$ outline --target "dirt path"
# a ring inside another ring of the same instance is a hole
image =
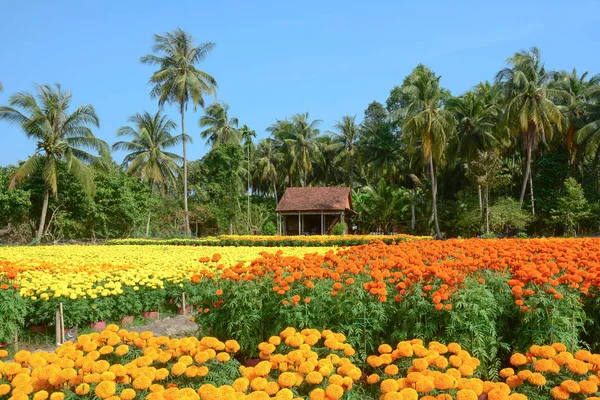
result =
[[[155,336],[184,337],[194,335],[197,329],[197,325],[189,321],[190,316],[178,315],[176,316],[162,318],[154,320],[148,320],[145,325],[126,327],[124,329],[140,333],[144,331],[151,331]],[[42,348],[25,342],[19,343],[19,344],[19,350],[27,350],[33,352],[45,351],[51,353],[58,347],[56,346]]]

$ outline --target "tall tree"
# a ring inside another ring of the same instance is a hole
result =
[[[569,163],[574,164],[578,153],[577,148],[576,132],[584,126],[588,119],[588,106],[593,100],[593,95],[598,89],[600,82],[600,74],[587,79],[588,72],[578,75],[577,70],[573,68],[572,72],[562,71],[553,74],[553,79],[549,85],[552,88],[560,90],[566,94],[554,100],[559,106],[564,118],[563,128],[565,129],[565,145],[569,154]]]
[[[150,94],[152,98],[158,98],[158,103],[161,108],[166,103],[177,104],[181,115],[181,132],[183,136],[183,180],[185,223],[185,234],[190,235],[188,208],[187,173],[187,158],[184,114],[190,101],[195,111],[198,105],[204,108],[204,96],[215,94],[217,86],[216,80],[210,75],[196,68],[197,64],[205,59],[215,47],[214,43],[208,41],[195,47],[192,35],[178,28],[172,32],[168,32],[163,35],[154,34],[154,43],[152,50],[155,54],[151,54],[141,57],[141,63],[158,66],[158,70],[151,76],[149,83],[153,85]]]
[[[354,186],[354,181],[355,167],[358,155],[358,142],[360,135],[360,128],[355,121],[357,116],[343,116],[341,121],[337,121],[334,127],[336,132],[332,132],[335,139],[335,148],[337,154],[334,160],[335,163],[343,165],[348,175],[350,188]]]
[[[122,165],[126,173],[136,176],[142,181],[149,184],[153,193],[157,188],[162,195],[170,188],[175,188],[180,171],[178,163],[182,161],[182,157],[166,150],[181,143],[184,139],[183,134],[173,136],[172,131],[176,128],[176,124],[159,111],[153,115],[147,112],[135,114],[128,119],[134,126],[124,126],[118,129],[117,136],[131,138],[131,141],[119,141],[113,145],[113,150],[123,150],[128,152],[123,161]],[[149,236],[151,212],[149,209],[146,227],[146,237]]]
[[[442,107],[441,97],[442,91],[439,84],[440,77],[436,77],[434,73],[423,65],[418,65],[403,83],[403,90],[409,99],[404,127],[408,137],[409,148],[416,148],[416,142],[420,142],[424,159],[428,162],[431,176],[432,200],[432,211],[437,239],[442,237],[439,225],[437,209],[437,189],[436,166],[444,161],[444,152],[451,136],[454,132],[456,127],[456,120],[452,112]]]
[[[600,85],[596,85],[589,88],[589,102],[585,105],[586,123],[576,134],[576,139],[582,153],[582,157],[595,161],[597,166],[600,161]]]
[[[316,139],[320,132],[317,127],[321,121],[317,120],[311,121],[307,112],[303,114],[296,114],[292,116],[291,120],[279,121],[267,129],[282,143],[282,148],[284,149],[290,178],[297,177],[302,187],[308,186],[308,177],[313,169],[313,163],[318,163],[323,161],[321,150]]]
[[[58,84],[53,87],[49,85],[37,85],[37,97],[27,92],[13,94],[9,99],[10,106],[0,106],[0,118],[19,125],[27,137],[37,141],[37,150],[13,174],[11,178],[10,189],[18,182],[28,178],[35,174],[41,173],[44,184],[44,197],[39,225],[36,237],[39,243],[43,235],[50,193],[56,198],[58,194],[58,161],[64,161],[68,169],[89,193],[94,189],[94,172],[91,164],[103,165],[101,159],[85,150],[108,150],[108,145],[103,141],[95,137],[90,127],[99,127],[99,120],[93,106],[87,104],[80,106],[70,113],[72,97],[70,90],[64,91]]]
[[[246,189],[247,195],[247,217],[248,231],[250,231],[251,222],[250,219],[250,198],[251,176],[251,153],[254,148],[254,145],[252,139],[256,136],[256,132],[252,130],[245,124],[239,131],[240,138],[242,142],[242,145],[246,148],[247,152],[247,167],[246,171],[247,181],[247,185]]]
[[[255,161],[256,165],[256,173],[258,180],[267,184],[267,187],[270,187],[275,198],[276,205],[278,203],[277,186],[277,165],[278,163],[276,150],[275,149],[274,140],[270,138],[266,138],[259,142],[257,148],[257,153]]]
[[[239,142],[240,138],[237,129],[239,122],[238,117],[229,117],[228,112],[230,107],[226,102],[218,103],[216,102],[205,108],[205,115],[199,119],[199,128],[205,128],[200,134],[201,138],[206,140],[209,145],[214,149],[220,145],[229,142]]]
[[[510,67],[501,70],[496,76],[496,80],[502,87],[507,103],[505,113],[507,124],[513,135],[521,136],[526,150],[526,162],[519,203],[522,207],[528,182],[532,185],[532,179],[530,181],[532,153],[540,141],[546,141],[552,137],[554,125],[560,130],[562,119],[560,110],[553,100],[560,97],[564,97],[565,93],[561,90],[549,88],[550,73],[546,70],[538,48],[533,47],[528,51],[520,51],[507,60]],[[533,187],[531,187],[532,201],[533,206]]]

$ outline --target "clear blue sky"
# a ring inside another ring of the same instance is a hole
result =
[[[365,107],[373,100],[384,102],[391,89],[421,61],[442,76],[442,84],[458,95],[482,80],[490,80],[514,52],[533,45],[540,46],[548,68],[588,70],[593,74],[600,73],[600,3],[596,1],[549,1],[507,0],[502,2],[474,1],[340,1],[165,1],[136,0],[68,1],[34,1],[3,1],[0,5],[0,37],[4,38],[0,51],[0,78],[6,90],[0,96],[0,104],[6,104],[10,95],[18,91],[34,91],[33,83],[59,83],[73,91],[75,105],[89,103],[95,106],[102,124],[95,134],[112,145],[117,128],[125,124],[128,116],[142,110],[155,111],[158,107],[149,97],[148,79],[153,67],[139,65],[139,57],[151,51],[152,35],[179,27],[193,34],[197,41],[216,41],[215,50],[201,68],[215,77],[219,84],[218,99],[230,103],[231,113],[257,131],[259,138],[266,136],[265,128],[276,120],[307,110],[312,118],[324,120],[320,128],[325,132],[343,115],[357,115],[361,120]],[[32,154],[36,144],[26,138],[17,128],[0,121],[0,165],[14,163]],[[190,159],[197,159],[207,151],[200,137],[197,122],[201,112],[185,114],[187,131],[195,139],[189,152]],[[175,108],[165,108],[172,119],[180,121]],[[122,155],[116,154],[115,159],[120,163]]]

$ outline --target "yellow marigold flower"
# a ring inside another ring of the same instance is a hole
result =
[[[286,388],[284,388],[277,392],[275,398],[277,400],[293,400],[293,392],[290,390]]]
[[[503,368],[505,369],[501,369],[499,373],[501,377],[505,379],[515,374],[514,369],[510,368]]]
[[[187,367],[184,363],[178,362],[177,362],[171,367],[171,371],[175,376],[179,376],[183,374],[185,371]]]
[[[387,353],[391,353],[392,351],[392,349],[390,345],[386,344],[383,344],[378,347],[378,352],[381,354]]]
[[[98,384],[95,389],[94,392],[96,396],[102,399],[106,399],[115,394],[116,390],[116,386],[115,382],[107,381],[103,381]]]
[[[306,377],[306,381],[311,384],[320,384],[323,380],[323,375],[320,373],[316,371],[312,371],[308,373]]]
[[[538,386],[544,386],[546,383],[546,378],[541,374],[537,372],[534,372],[536,373],[532,373],[528,378],[528,381],[532,384]]]
[[[65,396],[66,395],[62,392],[55,392],[50,395],[50,400],[63,400]]]
[[[473,391],[469,389],[461,389],[463,390],[459,390],[456,394],[456,400],[476,400],[478,399],[478,395]]]
[[[278,378],[278,382],[280,386],[285,388],[289,388],[295,385],[296,381],[296,377],[294,373],[290,372],[283,372]]]
[[[33,397],[33,400],[44,400],[48,399],[49,395],[49,394],[47,391],[43,390],[36,392]]]
[[[400,395],[402,396],[402,400],[418,400],[418,394],[416,390],[412,388],[405,388],[401,390],[400,391]]]
[[[152,382],[152,380],[148,377],[144,375],[139,376],[133,380],[132,385],[136,390],[143,390],[147,389],[151,386]]]
[[[487,399],[490,400],[508,400],[509,396],[507,393],[502,390],[498,388],[493,388],[488,392]]]
[[[413,358],[412,364],[413,368],[417,371],[422,371],[428,368],[429,364],[427,360],[424,358],[415,358],[414,360]]]
[[[394,364],[390,364],[385,367],[384,372],[387,376],[391,376],[390,377],[395,375],[398,374],[399,370],[397,366]]]
[[[332,399],[339,399],[343,396],[344,392],[344,390],[341,385],[334,384],[330,384],[325,390],[325,392],[326,396]]]
[[[394,379],[386,379],[380,382],[380,389],[382,393],[395,392],[399,391],[399,386],[396,380]]]
[[[264,390],[268,395],[272,396],[276,394],[279,390],[279,386],[276,382],[270,381],[272,382],[268,382]]]
[[[199,377],[203,377],[207,375],[209,371],[208,367],[206,366],[200,366],[198,369],[197,376]]]
[[[570,395],[568,391],[564,390],[562,387],[558,386],[554,387],[551,391],[551,396],[555,399],[560,399],[564,400],[569,399]]]
[[[380,379],[379,375],[375,374],[372,374],[367,377],[367,383],[370,384],[375,384],[379,382],[380,380]],[[308,379],[307,380],[308,382]]]
[[[510,358],[510,363],[514,366],[521,366],[526,364],[527,363],[527,359],[524,354],[518,353],[514,353]]]
[[[598,385],[595,383],[589,380],[584,380],[580,382],[579,383],[580,393],[585,394],[595,394],[598,390]]]
[[[130,388],[127,388],[123,390],[120,395],[121,400],[131,400],[135,398],[136,396],[136,392],[135,390]]]
[[[538,351],[537,354],[538,357],[549,358],[553,358],[556,354],[556,350],[554,347],[550,346],[541,346]]]
[[[82,383],[75,388],[75,393],[80,396],[87,395],[90,391],[90,385],[86,383]]]
[[[456,380],[452,375],[445,373],[439,375],[434,378],[434,384],[436,389],[441,390],[445,390],[452,389],[456,384]]]
[[[580,386],[576,381],[572,380],[564,380],[560,385],[561,388],[569,393],[574,394],[579,393],[580,391]]]
[[[510,394],[508,397],[509,400],[528,400],[528,398],[526,395],[519,393],[512,393],[514,394]]]
[[[265,378],[261,377],[257,377],[251,380],[250,384],[251,388],[255,391],[264,390],[266,387],[268,382]]]
[[[369,356],[366,361],[371,367],[376,368],[377,368],[383,364],[383,361],[381,357],[375,356]]]
[[[238,392],[246,392],[248,388],[250,383],[248,379],[244,377],[241,377],[236,379],[232,385],[233,388]]]
[[[309,399],[312,400],[324,400],[325,398],[325,391],[321,388],[317,388],[310,392]]]
[[[582,375],[588,372],[588,368],[585,362],[582,361],[577,359],[573,359],[575,360],[570,360],[567,364],[569,370],[574,373]]]
[[[216,357],[217,361],[222,362],[228,362],[231,358],[230,354],[225,352],[219,352]]]
[[[520,386],[523,382],[522,378],[521,380],[517,375],[512,375],[506,378],[506,383],[511,389]]]
[[[435,387],[434,378],[430,376],[422,376],[422,377],[418,379],[415,383],[415,390],[420,393],[427,393],[435,389]]]

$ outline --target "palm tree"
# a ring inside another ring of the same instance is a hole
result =
[[[85,150],[108,151],[108,145],[103,141],[95,137],[89,126],[99,127],[99,119],[92,105],[82,105],[69,114],[72,97],[71,92],[62,90],[59,84],[54,87],[47,85],[37,85],[37,97],[27,92],[14,94],[9,100],[10,106],[0,106],[0,119],[20,125],[26,136],[37,141],[37,148],[34,155],[28,158],[11,176],[10,188],[35,174],[41,173],[44,184],[44,196],[41,216],[36,238],[39,243],[43,235],[50,193],[56,198],[58,194],[58,169],[59,161],[65,162],[68,169],[90,194],[94,188],[94,172],[90,164],[102,166],[103,162],[96,156]]]
[[[291,180],[296,174],[302,187],[308,186],[308,175],[313,171],[313,163],[323,161],[321,150],[316,139],[320,132],[317,126],[322,121],[318,120],[310,121],[307,113],[293,115],[291,121],[278,121],[266,130],[273,133],[276,138],[281,142],[287,159],[288,173]]]
[[[178,28],[172,32],[168,32],[163,36],[155,34],[152,51],[158,54],[148,54],[140,59],[141,63],[160,67],[152,76],[148,82],[153,85],[150,94],[152,98],[158,98],[158,103],[161,108],[165,103],[178,104],[181,117],[181,126],[183,150],[183,180],[185,223],[185,234],[190,235],[188,208],[187,173],[187,160],[185,126],[184,114],[189,103],[193,104],[194,112],[198,105],[204,108],[204,96],[216,93],[217,83],[212,76],[196,68],[196,64],[204,60],[214,48],[215,44],[211,42],[202,43],[198,46],[194,46],[194,41],[191,35]]]
[[[4,90],[2,82],[0,82],[0,93]]]
[[[597,89],[600,82],[600,75],[594,76],[587,80],[588,72],[584,72],[580,77],[575,68],[571,72],[563,71],[553,74],[553,80],[550,82],[549,87],[560,90],[568,95],[554,100],[558,104],[564,118],[565,138],[565,143],[569,156],[569,163],[574,164],[577,155],[576,140],[576,131],[582,128],[587,123],[587,108],[590,103],[590,98]]]
[[[424,158],[428,162],[431,176],[432,200],[432,210],[437,238],[442,238],[437,213],[437,191],[436,164],[442,163],[444,159],[444,151],[456,127],[456,120],[451,111],[442,108],[440,99],[441,91],[438,78],[431,70],[419,64],[407,78],[403,86],[403,92],[410,99],[406,114],[406,119],[403,126],[408,136],[409,150],[417,148],[415,143],[419,142]]]
[[[171,132],[176,128],[176,124],[159,111],[152,115],[147,112],[135,114],[128,119],[134,126],[124,126],[118,129],[117,136],[122,137],[130,137],[132,141],[119,141],[113,145],[113,150],[123,150],[128,152],[123,161],[122,166],[127,173],[137,177],[142,181],[149,183],[152,192],[158,189],[160,193],[166,192],[168,187],[175,188],[180,170],[178,162],[182,161],[182,157],[166,150],[178,144],[183,141],[183,135],[172,136]],[[146,237],[149,237],[151,210],[149,210],[146,228]]]
[[[253,137],[256,137],[256,131],[252,130],[245,124],[239,131],[240,137],[244,145],[247,149],[247,169],[246,173],[247,177],[247,215],[248,231],[250,231],[251,222],[250,219],[250,193],[251,163],[251,151],[254,147],[252,140]]]
[[[360,139],[358,143],[359,151],[363,160],[367,167],[367,172],[371,181],[378,182],[382,177],[390,184],[398,174],[401,158],[402,160],[402,145],[399,137],[394,130],[395,123],[389,119],[376,121],[367,121],[362,124]]]
[[[256,160],[255,158],[256,167],[255,172],[258,180],[265,183],[272,188],[272,192],[275,198],[276,205],[278,203],[277,186],[277,165],[278,163],[277,156],[274,145],[274,140],[270,138],[262,139],[259,143],[258,142]]]
[[[590,101],[586,104],[585,113],[587,116],[585,125],[577,131],[576,136],[577,143],[582,150],[582,157],[593,159],[597,164],[600,160],[600,85],[595,85],[589,92]]]
[[[540,140],[545,141],[552,137],[553,127],[561,128],[562,117],[559,109],[552,99],[565,97],[564,91],[548,88],[548,84],[551,75],[545,68],[541,58],[539,49],[533,47],[528,51],[520,51],[506,61],[511,66],[502,70],[496,75],[496,80],[502,87],[507,103],[505,113],[507,124],[512,134],[521,136],[526,149],[526,162],[520,197],[520,206],[522,207],[527,186],[529,179],[533,206],[533,194],[532,179],[530,181],[532,152],[537,146]]]
[[[451,98],[448,102],[447,106],[454,114],[458,122],[457,129],[457,134],[453,138],[456,140],[451,141],[449,154],[454,157],[458,157],[468,165],[471,160],[473,160],[480,151],[489,151],[498,147],[500,143],[495,136],[498,124],[499,108],[487,98],[486,99],[480,90],[475,91],[470,91],[459,97]],[[481,211],[483,206],[481,185],[477,185],[478,190],[479,206]],[[486,84],[480,84],[479,89],[487,90],[485,86],[489,86],[486,81]]]
[[[215,102],[205,109],[205,115],[199,119],[199,124],[200,128],[207,128],[200,133],[201,138],[206,140],[207,142],[213,149],[224,143],[240,141],[237,129],[239,122],[237,117],[228,118],[228,111],[230,107],[227,103],[219,103]]]
[[[337,121],[333,128],[338,132],[331,132],[335,138],[335,149],[337,153],[334,159],[334,163],[344,165],[349,177],[349,181],[350,187],[353,187],[354,181],[354,176],[356,161],[358,154],[358,146],[357,146],[360,135],[360,128],[355,121],[357,116],[343,116],[341,121]]]

